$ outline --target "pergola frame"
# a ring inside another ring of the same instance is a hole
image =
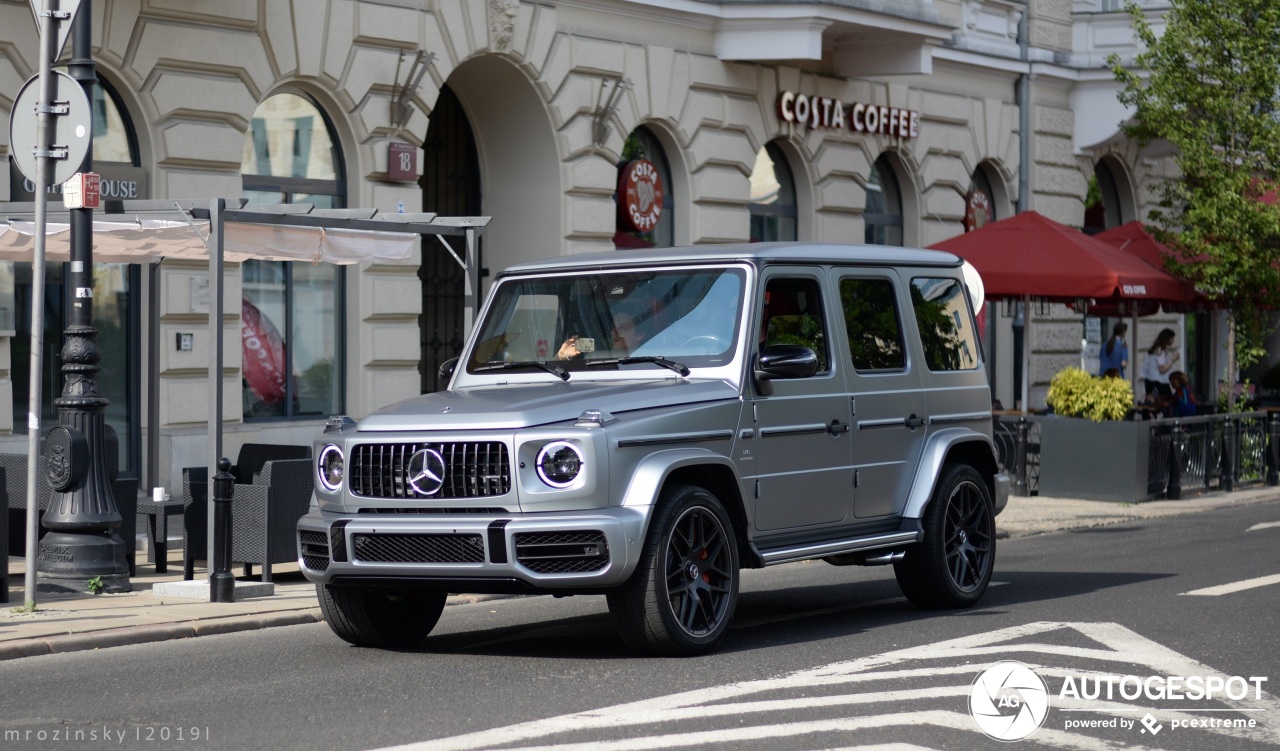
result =
[[[208,249],[211,300],[209,317],[210,349],[209,476],[211,484],[222,454],[223,360],[223,253],[227,223],[235,223],[400,233],[435,237],[463,268],[465,280],[464,299],[464,334],[469,334],[479,309],[480,268],[477,243],[490,217],[442,217],[432,213],[383,213],[370,208],[317,209],[311,204],[246,205],[245,199],[213,198],[205,209],[198,200],[161,199],[145,200],[105,200],[94,214],[104,219],[164,219],[192,223],[192,232],[199,236],[194,220],[208,220],[210,236],[202,239]],[[152,421],[157,420],[158,406],[157,358],[158,352],[158,318],[153,304],[149,325],[150,340],[148,359],[150,364],[148,398]],[[0,215],[9,220],[35,221],[35,202],[0,203]],[[148,431],[148,475],[154,475],[159,436],[154,427]],[[46,221],[69,222],[69,210],[48,211]],[[464,254],[460,256],[447,241],[450,236],[465,239]],[[208,535],[207,561],[213,562],[214,536]],[[208,519],[214,519],[213,493],[208,493]],[[153,255],[165,256],[162,250]]]

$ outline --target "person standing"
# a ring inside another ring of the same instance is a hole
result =
[[[1112,336],[1102,346],[1099,353],[1099,375],[1106,375],[1109,370],[1114,369],[1118,372],[1119,376],[1124,379],[1129,357],[1129,349],[1124,337],[1127,331],[1127,324],[1123,322],[1114,323]]]
[[[1148,397],[1159,395],[1169,398],[1173,396],[1169,381],[1169,376],[1181,358],[1174,345],[1176,334],[1172,329],[1165,328],[1161,331],[1151,346],[1144,362],[1142,374],[1145,382],[1145,390]]]

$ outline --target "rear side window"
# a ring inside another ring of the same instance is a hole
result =
[[[893,284],[889,279],[866,278],[845,278],[840,281],[841,301],[852,359],[852,364],[856,371],[885,371],[906,369],[906,361],[897,303]]]
[[[927,368],[932,371],[951,371],[976,369],[978,365],[978,352],[972,324],[972,315],[964,285],[956,279],[919,277],[912,280],[911,295]]]

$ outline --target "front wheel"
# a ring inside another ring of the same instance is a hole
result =
[[[317,584],[317,594],[324,619],[334,633],[345,641],[358,646],[381,648],[410,647],[422,641],[437,623],[445,605],[447,593],[400,591],[373,588],[345,587]]]
[[[608,594],[609,609],[620,635],[632,648],[649,653],[676,656],[698,654],[712,650],[725,635],[736,605],[739,572],[736,539],[731,519],[717,498],[702,487],[683,485],[666,489],[660,498],[637,568],[626,584]]]
[[[915,605],[926,608],[957,608],[971,606],[981,598],[989,584],[993,569],[996,543],[993,506],[986,482],[976,470],[966,464],[946,464],[943,468],[923,518],[923,539],[909,549],[902,560],[894,564],[897,581],[906,598]]]

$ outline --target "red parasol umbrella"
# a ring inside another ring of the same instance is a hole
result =
[[[930,246],[951,252],[973,264],[982,276],[988,298],[1033,297],[1071,302],[1083,298],[1141,300],[1160,302],[1191,302],[1194,298],[1194,289],[1161,269],[1073,228],[1051,220],[1034,211],[1028,211]]]
[[[1134,220],[1094,235],[1096,239],[1103,240],[1161,270],[1165,268],[1166,259],[1177,258],[1177,253],[1150,234],[1140,220]],[[1207,300],[1197,292],[1192,282],[1175,277],[1184,288],[1185,299],[1164,301],[1166,310],[1180,309],[1190,302],[1201,308],[1208,304]],[[1140,316],[1155,312],[1154,305],[1144,306],[1140,305],[1135,309],[1124,310],[1124,306],[1111,305],[1124,314],[1135,313]],[[1107,310],[1095,311],[1090,310],[1096,314],[1110,314]]]

